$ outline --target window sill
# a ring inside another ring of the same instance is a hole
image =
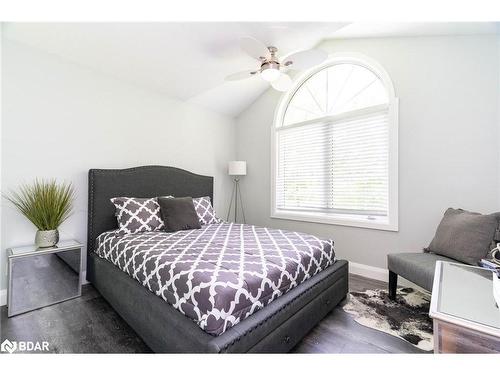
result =
[[[397,223],[391,223],[390,220],[383,218],[370,219],[357,215],[331,214],[326,214],[306,212],[296,212],[280,210],[276,210],[271,213],[271,218],[316,223],[336,225],[372,229],[398,232],[398,227]]]

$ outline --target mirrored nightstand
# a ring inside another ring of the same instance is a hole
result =
[[[9,317],[77,297],[81,296],[82,274],[83,245],[75,240],[60,241],[56,246],[48,248],[38,248],[34,246],[15,247],[7,249],[8,263],[8,313]]]
[[[496,305],[493,295],[493,274],[490,270],[462,264],[438,261],[436,265],[430,310],[429,314],[434,323],[434,337],[435,353],[500,353],[500,310]]]

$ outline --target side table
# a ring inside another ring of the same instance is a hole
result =
[[[19,247],[14,247],[7,249],[8,265],[8,293],[7,300],[9,317],[81,296],[82,276],[83,245],[75,240],[60,241],[56,246],[48,248],[38,248],[34,245]]]

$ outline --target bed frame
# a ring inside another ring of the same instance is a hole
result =
[[[197,175],[178,168],[159,166],[144,166],[130,169],[90,169],[89,175],[88,237],[87,246],[87,278],[118,313],[138,334],[154,352],[212,353],[233,352],[288,352],[329,312],[345,297],[348,291],[348,262],[340,260],[218,336],[213,336],[205,332],[195,323],[111,263],[100,258],[93,252],[97,236],[103,232],[117,228],[117,223],[110,198],[119,196],[149,197],[166,195],[181,196],[209,196],[213,199],[213,177]]]

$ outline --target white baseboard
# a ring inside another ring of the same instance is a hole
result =
[[[349,262],[349,272],[353,274],[377,280],[387,282],[388,280],[388,270],[376,267],[358,263],[353,262]],[[399,283],[400,285],[412,287],[422,291],[422,288],[414,284],[409,281],[399,277]],[[4,289],[0,291],[0,306],[7,305],[7,291],[8,290]],[[82,274],[83,280],[83,284],[87,284],[88,282],[86,279],[86,274],[84,271]]]
[[[388,270],[376,267],[358,263],[353,262],[349,262],[349,271],[350,273],[373,279],[381,281],[387,282],[388,278]]]
[[[349,262],[349,273],[377,280],[385,282],[388,282],[388,270],[381,268],[358,263],[353,262]],[[398,277],[398,285],[406,287],[411,287],[415,289],[428,294],[429,292],[425,290],[419,286],[401,277]]]

